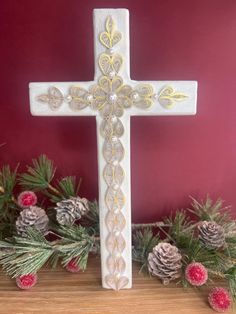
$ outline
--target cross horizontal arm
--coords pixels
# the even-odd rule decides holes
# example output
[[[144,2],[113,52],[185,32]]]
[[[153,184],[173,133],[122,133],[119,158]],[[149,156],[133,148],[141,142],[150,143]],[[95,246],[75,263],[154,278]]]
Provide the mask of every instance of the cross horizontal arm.
[[[96,116],[96,111],[91,109],[89,106],[84,107],[83,110],[74,110],[69,106],[70,98],[69,92],[73,86],[79,87],[89,94],[89,88],[96,83],[93,81],[86,82],[56,82],[34,83],[29,83],[30,97],[30,111],[33,116]]]
[[[140,84],[143,85],[149,84],[153,89],[155,97],[151,106],[145,110],[139,110],[134,106],[130,108],[129,114],[132,116],[142,116],[155,115],[159,116],[170,115],[195,115],[197,110],[197,81],[133,81],[133,80],[128,83],[134,88]]]

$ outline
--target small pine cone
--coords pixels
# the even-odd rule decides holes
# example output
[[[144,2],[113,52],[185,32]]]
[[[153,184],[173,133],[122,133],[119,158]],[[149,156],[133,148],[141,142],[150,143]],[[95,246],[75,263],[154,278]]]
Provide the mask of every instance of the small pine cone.
[[[204,246],[210,249],[215,249],[223,247],[225,244],[225,237],[224,228],[213,221],[203,221],[203,222],[199,224],[198,228],[199,234],[199,239]]]
[[[79,219],[89,211],[88,199],[84,198],[76,197],[71,197],[70,199],[62,200],[63,201],[57,203],[57,207],[55,209],[57,213],[56,214],[56,218],[60,225],[72,225],[75,221]]]
[[[178,248],[168,243],[161,242],[163,243],[160,243],[154,247],[152,253],[149,253],[148,260],[148,269],[150,273],[154,276],[156,276],[160,279],[162,280],[163,284],[167,285],[170,281],[180,277],[180,270],[182,266],[182,262],[181,261],[182,257],[178,250]]]
[[[23,236],[27,236],[27,230],[30,226],[35,228],[43,234],[45,234],[48,230],[48,228],[49,220],[44,209],[41,208],[36,206],[29,206],[31,207],[26,208],[20,212],[20,214],[17,219],[16,222],[16,227],[17,233]]]

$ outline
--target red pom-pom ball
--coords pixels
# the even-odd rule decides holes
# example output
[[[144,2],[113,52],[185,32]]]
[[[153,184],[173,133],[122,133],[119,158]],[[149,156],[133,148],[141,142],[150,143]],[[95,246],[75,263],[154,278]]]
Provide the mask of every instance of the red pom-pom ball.
[[[212,289],[208,297],[208,299],[209,303],[212,308],[213,309],[218,312],[224,312],[228,310],[230,308],[231,304],[231,298],[229,292],[224,288],[218,287],[216,287]]]
[[[34,206],[37,202],[37,197],[35,193],[31,191],[25,191],[21,193],[20,193],[18,197],[17,202],[20,207],[25,208],[32,206]]]
[[[38,281],[38,277],[37,274],[30,274],[26,275],[23,275],[16,278],[16,282],[17,286],[21,289],[29,289],[33,287],[37,282]]]
[[[66,268],[66,270],[72,273],[76,273],[80,271],[80,267],[77,265],[76,264],[76,260],[78,259],[74,258],[69,261],[71,262],[68,262],[68,263],[65,268]]]
[[[196,262],[189,264],[186,268],[185,273],[185,277],[186,279],[191,285],[196,286],[201,286],[206,283],[206,282],[208,279],[208,273],[206,268],[200,263],[194,263]]]

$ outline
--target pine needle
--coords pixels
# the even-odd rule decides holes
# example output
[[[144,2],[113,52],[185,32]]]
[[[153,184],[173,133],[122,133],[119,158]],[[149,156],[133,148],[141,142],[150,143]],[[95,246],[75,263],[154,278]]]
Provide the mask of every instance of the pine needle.
[[[48,159],[46,155],[41,155],[37,159],[33,159],[32,162],[33,165],[27,167],[27,172],[20,175],[19,183],[24,187],[24,188],[29,189],[36,191],[38,191],[49,188],[51,182],[54,176],[56,169],[52,161]]]
[[[13,194],[16,183],[17,169],[16,167],[16,169],[12,171],[8,165],[2,167],[0,171],[0,188],[1,186],[0,193],[0,238],[3,238],[8,236],[12,234],[14,227],[14,222],[18,213],[18,207],[15,202]]]
[[[148,256],[149,254],[153,249],[159,242],[160,240],[159,235],[154,235],[151,229],[149,228],[144,228],[143,230],[139,230],[134,233],[133,236],[133,247],[132,254],[133,260],[141,263],[142,265],[141,269],[142,271],[145,267],[146,268]]]

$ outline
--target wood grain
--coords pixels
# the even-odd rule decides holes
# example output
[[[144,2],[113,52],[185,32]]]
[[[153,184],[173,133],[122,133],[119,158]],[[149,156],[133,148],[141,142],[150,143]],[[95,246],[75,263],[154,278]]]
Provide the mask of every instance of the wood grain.
[[[19,290],[15,285],[15,281],[6,276],[3,272],[0,272],[0,313],[9,314],[26,314],[33,313],[56,314],[61,313],[68,314],[80,313],[85,314],[89,313],[96,314],[138,313],[153,314],[151,313],[166,314],[174,313],[183,314],[211,314],[216,313],[207,305],[207,294],[210,287],[199,290],[191,289],[184,291],[182,287],[171,284],[166,287],[161,284],[158,280],[138,273],[138,265],[133,265],[133,288],[129,290],[124,290],[117,292],[101,288],[100,277],[100,262],[99,258],[90,258],[88,268],[85,273],[72,274],[59,267],[53,271],[46,269],[41,270],[39,274],[39,282],[35,287],[28,291]],[[228,312],[233,314],[233,311]]]

